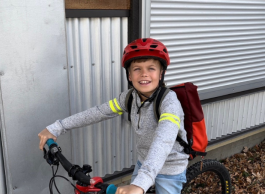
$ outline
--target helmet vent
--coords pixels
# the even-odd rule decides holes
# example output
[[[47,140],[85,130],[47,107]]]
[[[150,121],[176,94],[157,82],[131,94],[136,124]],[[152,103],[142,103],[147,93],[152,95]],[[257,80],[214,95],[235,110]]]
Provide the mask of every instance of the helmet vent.
[[[145,38],[141,40],[143,40],[143,42],[146,42],[147,39]]]
[[[165,49],[162,50],[166,53],[167,53],[167,50]]]
[[[149,49],[149,51],[154,51],[154,49]]]
[[[135,50],[137,52],[141,50]]]
[[[155,48],[159,45],[150,45],[151,48]]]
[[[133,49],[136,49],[137,47],[135,44],[134,46],[129,46]]]

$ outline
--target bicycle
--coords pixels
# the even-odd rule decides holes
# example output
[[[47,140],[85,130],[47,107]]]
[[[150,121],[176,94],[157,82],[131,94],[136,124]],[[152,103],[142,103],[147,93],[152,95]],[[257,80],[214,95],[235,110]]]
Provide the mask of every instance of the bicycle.
[[[44,157],[48,163],[48,164],[52,166],[53,176],[50,180],[49,186],[50,194],[53,194],[53,184],[59,194],[60,192],[56,185],[55,180],[56,177],[64,178],[66,180],[74,187],[74,194],[115,194],[116,190],[116,185],[104,183],[101,177],[90,177],[89,173],[92,172],[92,168],[90,165],[84,164],[82,168],[80,166],[71,164],[63,155],[61,152],[61,149],[56,142],[50,139],[46,142],[49,148],[48,153],[44,147]],[[194,164],[187,169],[187,182],[183,185],[182,194],[189,193],[189,194],[198,193],[212,193],[231,194],[231,181],[229,173],[225,166],[216,160],[209,159],[205,159]],[[65,177],[58,175],[56,175],[59,167],[59,162],[68,173],[69,177],[72,177],[73,180],[77,180],[76,185],[74,185]],[[147,194],[155,193],[155,188],[153,185],[147,192]],[[53,168],[54,164],[57,168],[55,172]]]

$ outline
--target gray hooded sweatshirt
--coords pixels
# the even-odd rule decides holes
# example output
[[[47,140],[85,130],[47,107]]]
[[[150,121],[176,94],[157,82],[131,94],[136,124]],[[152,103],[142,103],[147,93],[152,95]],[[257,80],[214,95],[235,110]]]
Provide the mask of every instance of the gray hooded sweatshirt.
[[[142,164],[137,176],[131,184],[141,187],[146,192],[155,182],[155,178],[158,174],[175,175],[182,173],[187,168],[188,162],[188,155],[184,153],[183,148],[176,140],[177,134],[184,140],[186,140],[186,132],[184,129],[184,114],[180,103],[175,92],[171,91],[167,94],[162,102],[160,107],[161,113],[159,121],[158,123],[155,117],[153,107],[153,102],[145,102],[137,115],[137,111],[141,104],[141,100],[136,91],[133,91],[133,98],[131,112],[131,123],[136,135],[136,146],[138,155],[138,159]],[[127,111],[125,104],[126,96],[129,90],[122,93],[118,97],[103,104],[89,109],[71,116],[62,120],[58,120],[46,128],[57,137],[61,134],[71,129],[82,127],[115,117]]]

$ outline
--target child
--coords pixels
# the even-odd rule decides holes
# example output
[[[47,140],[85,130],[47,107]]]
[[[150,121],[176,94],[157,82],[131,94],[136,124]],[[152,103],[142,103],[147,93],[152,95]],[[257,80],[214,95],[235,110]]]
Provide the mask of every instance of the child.
[[[178,133],[182,139],[186,140],[186,132],[184,129],[184,113],[175,93],[171,91],[166,95],[161,105],[161,115],[158,123],[155,117],[153,107],[153,101],[163,85],[164,74],[170,61],[167,49],[160,41],[150,38],[138,39],[127,45],[123,52],[122,65],[126,70],[128,82],[133,86],[133,99],[130,116],[132,127],[135,131],[137,138],[136,144],[138,155],[138,159],[132,177],[131,184],[118,188],[116,194],[144,194],[154,183],[156,186],[156,194],[176,194],[181,192],[182,185],[186,180],[186,169],[188,162],[188,155],[183,152],[183,148],[176,140]],[[39,133],[40,143],[41,150],[49,137],[55,139],[61,134],[70,129],[76,128],[88,125],[120,115],[126,110],[125,102],[128,91],[125,91],[116,98],[108,102],[74,115],[62,120],[58,120]]]

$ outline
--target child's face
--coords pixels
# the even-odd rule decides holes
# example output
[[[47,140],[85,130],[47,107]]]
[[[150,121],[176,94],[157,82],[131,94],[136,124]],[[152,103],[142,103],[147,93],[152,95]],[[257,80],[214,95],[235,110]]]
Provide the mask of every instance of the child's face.
[[[159,83],[160,78],[161,80],[162,74],[162,68],[159,61],[153,59],[149,59],[145,61],[140,61],[132,62],[129,69],[129,80],[132,81],[133,86],[140,92],[145,95],[149,97],[155,90],[158,87]],[[141,96],[141,100],[145,100],[145,98]]]

